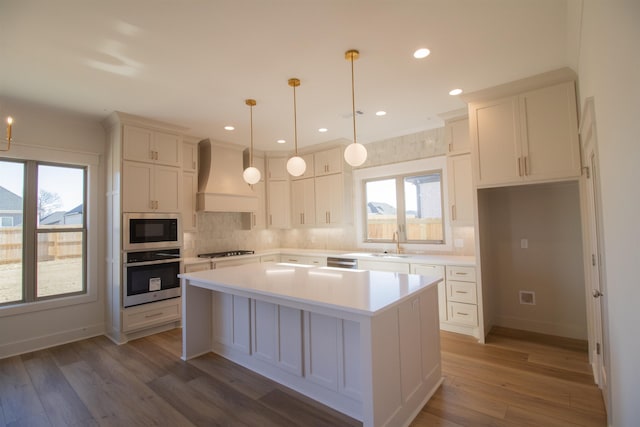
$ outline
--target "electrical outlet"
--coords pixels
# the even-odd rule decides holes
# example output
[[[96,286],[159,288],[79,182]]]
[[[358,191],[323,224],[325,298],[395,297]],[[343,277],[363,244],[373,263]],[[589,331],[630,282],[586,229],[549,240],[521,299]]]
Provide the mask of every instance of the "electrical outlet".
[[[519,291],[519,296],[520,304],[530,305],[534,305],[536,304],[535,299],[535,292],[531,291]]]
[[[527,249],[528,247],[528,239],[524,238],[525,239],[521,239],[520,244],[521,248],[523,249]]]

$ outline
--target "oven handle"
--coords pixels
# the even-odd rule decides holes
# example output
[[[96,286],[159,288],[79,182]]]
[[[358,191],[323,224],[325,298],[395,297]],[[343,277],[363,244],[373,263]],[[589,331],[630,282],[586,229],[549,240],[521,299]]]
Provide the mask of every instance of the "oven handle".
[[[123,265],[125,268],[130,267],[144,266],[151,265],[155,265],[166,264],[171,263],[182,262],[181,258],[177,259],[158,260],[152,261],[139,262],[129,263],[124,263]]]

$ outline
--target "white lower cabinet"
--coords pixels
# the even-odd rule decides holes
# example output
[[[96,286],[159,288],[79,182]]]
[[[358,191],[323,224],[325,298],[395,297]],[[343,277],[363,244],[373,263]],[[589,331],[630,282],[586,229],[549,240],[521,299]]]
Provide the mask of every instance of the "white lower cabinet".
[[[301,264],[317,266],[326,266],[326,257],[304,256],[295,255],[289,254],[282,254],[280,257],[280,262],[296,264]]]
[[[382,271],[402,273],[410,273],[410,264],[408,263],[388,261],[366,260],[358,260],[358,268],[366,270]]]
[[[179,322],[181,318],[181,298],[173,298],[171,299],[136,306],[123,309],[122,314],[122,328],[123,332],[129,332],[173,322]]]

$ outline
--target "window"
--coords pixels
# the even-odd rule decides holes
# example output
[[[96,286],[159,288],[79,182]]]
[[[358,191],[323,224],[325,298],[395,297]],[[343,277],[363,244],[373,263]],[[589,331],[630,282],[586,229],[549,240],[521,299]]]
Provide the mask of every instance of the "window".
[[[3,219],[0,229],[0,269],[4,281],[0,285],[0,304],[12,304],[86,293],[87,228],[85,214],[87,170],[84,166],[59,165],[34,161],[0,160],[0,215]],[[12,220],[5,222],[4,217]]]
[[[444,243],[443,199],[442,188],[442,169],[433,171],[423,172],[380,178],[372,178],[364,180],[364,198],[366,205],[365,212],[364,231],[365,241],[372,242],[387,242],[396,240],[407,243],[433,243],[440,244]]]

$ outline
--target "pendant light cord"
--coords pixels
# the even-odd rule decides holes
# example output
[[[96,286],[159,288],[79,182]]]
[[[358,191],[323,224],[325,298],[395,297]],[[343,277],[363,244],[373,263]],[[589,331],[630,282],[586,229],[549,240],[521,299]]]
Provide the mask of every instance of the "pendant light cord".
[[[351,67],[351,72],[352,100],[352,104],[353,126],[353,138],[355,144],[356,142],[356,121],[355,104],[355,100],[354,77],[354,56],[353,53],[350,57]]]
[[[297,149],[297,114],[296,93],[296,86],[294,83],[293,87],[294,109],[294,146],[295,156],[299,155],[298,154]]]
[[[252,113],[253,109],[253,105],[250,105],[250,166],[253,167],[253,117]]]

